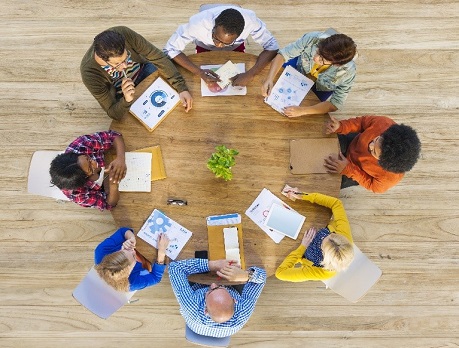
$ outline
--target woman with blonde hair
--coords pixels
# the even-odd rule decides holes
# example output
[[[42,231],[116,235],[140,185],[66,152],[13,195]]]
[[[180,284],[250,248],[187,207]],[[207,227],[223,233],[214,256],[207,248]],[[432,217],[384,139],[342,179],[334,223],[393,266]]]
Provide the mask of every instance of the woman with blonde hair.
[[[328,226],[318,230],[312,227],[306,232],[299,247],[290,253],[276,270],[276,277],[281,280],[295,282],[299,282],[311,280],[324,280],[333,277],[336,273],[344,270],[349,266],[352,261],[354,256],[353,247],[353,242],[350,227],[342,202],[336,198],[318,193],[307,194],[293,190],[285,192],[289,198],[296,199],[300,199],[321,205],[330,208],[332,211],[333,217]],[[302,264],[299,268],[294,266],[298,263]]]
[[[99,275],[103,279],[116,290],[124,292],[139,290],[149,286],[153,286],[161,281],[165,268],[165,254],[169,241],[168,237],[164,234],[160,234],[158,241],[158,253],[156,262],[151,266],[150,264],[146,265],[140,254],[137,254],[135,249],[136,241],[135,236],[132,230],[126,227],[122,227],[109,237],[99,244],[95,250],[95,268]]]

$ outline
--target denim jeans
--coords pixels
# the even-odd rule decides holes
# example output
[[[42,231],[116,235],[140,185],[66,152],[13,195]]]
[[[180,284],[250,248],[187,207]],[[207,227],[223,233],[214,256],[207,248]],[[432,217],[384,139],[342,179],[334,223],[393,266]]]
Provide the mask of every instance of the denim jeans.
[[[338,138],[341,152],[346,156],[347,154],[348,148],[353,139],[360,133],[351,133],[344,135],[342,134],[338,134]],[[359,184],[358,182],[344,175],[342,175],[341,188],[340,186],[341,189],[353,186],[358,186]]]
[[[141,65],[141,70],[135,81],[135,85],[137,85],[147,77],[157,70],[156,65],[155,67],[152,63],[148,62]]]

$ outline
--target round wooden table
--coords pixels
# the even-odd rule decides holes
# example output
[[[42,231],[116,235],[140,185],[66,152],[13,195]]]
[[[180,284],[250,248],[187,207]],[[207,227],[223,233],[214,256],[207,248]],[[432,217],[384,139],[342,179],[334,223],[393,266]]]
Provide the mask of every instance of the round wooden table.
[[[247,86],[247,96],[236,96],[201,97],[200,78],[179,67],[180,71],[186,80],[194,100],[193,109],[187,114],[179,104],[153,132],[148,132],[135,117],[127,113],[121,121],[113,121],[110,128],[123,134],[126,145],[126,152],[160,144],[167,176],[164,180],[153,181],[151,193],[140,193],[122,192],[118,206],[111,211],[118,226],[128,226],[138,231],[155,207],[191,231],[193,235],[177,259],[193,258],[195,250],[208,250],[206,216],[239,212],[242,218],[246,267],[257,266],[265,268],[269,277],[273,274],[286,255],[300,244],[304,230],[312,226],[325,227],[332,214],[329,209],[301,201],[292,202],[279,193],[285,184],[298,187],[305,192],[319,192],[338,197],[341,176],[325,174],[291,175],[289,167],[289,143],[290,139],[324,138],[324,125],[329,115],[304,116],[292,119],[283,116],[264,103],[260,87],[268,71],[268,67]],[[307,218],[297,240],[286,237],[277,245],[244,213],[263,188],[267,188]],[[233,171],[233,179],[227,182],[216,178],[205,165],[216,146],[222,144],[239,151]],[[209,52],[189,56],[196,65],[211,64],[222,64],[229,60],[235,63],[244,62],[248,70],[255,62],[257,57],[251,54],[234,52]],[[157,251],[139,238],[136,246],[142,254],[152,259]],[[158,76],[156,72],[136,87],[136,96],[140,95]],[[165,204],[170,197],[189,201],[187,206],[173,206]],[[301,105],[310,105],[319,101],[311,91]]]

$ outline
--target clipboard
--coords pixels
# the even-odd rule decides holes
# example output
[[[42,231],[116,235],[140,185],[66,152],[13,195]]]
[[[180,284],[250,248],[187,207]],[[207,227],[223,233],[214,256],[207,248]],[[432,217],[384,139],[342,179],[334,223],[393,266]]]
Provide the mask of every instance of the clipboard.
[[[130,107],[129,112],[138,119],[147,130],[151,132],[157,127],[176,106],[180,100],[179,94],[165,81],[160,77],[158,77],[137,99]]]
[[[290,140],[290,169],[292,174],[316,174],[314,173],[326,174],[327,172],[324,166],[324,158],[333,153],[339,153],[339,145],[337,137],[331,138],[306,139]]]
[[[151,152],[152,154],[151,177],[151,181],[159,180],[167,178],[163,161],[160,145],[156,145],[158,146],[149,147],[136,150],[133,152]]]
[[[240,256],[241,266],[242,269],[246,269],[244,252],[242,223],[231,223],[233,224],[215,225],[207,225],[208,235],[208,240],[209,260],[213,261],[214,260],[226,259],[226,255],[223,230],[224,228],[237,227],[238,231],[238,239]]]

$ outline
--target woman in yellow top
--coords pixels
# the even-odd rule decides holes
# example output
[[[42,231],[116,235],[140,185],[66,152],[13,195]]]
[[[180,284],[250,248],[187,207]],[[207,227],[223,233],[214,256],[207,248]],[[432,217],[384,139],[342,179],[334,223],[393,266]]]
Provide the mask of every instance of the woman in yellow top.
[[[333,277],[337,272],[345,270],[349,266],[352,261],[354,256],[353,247],[353,242],[350,227],[342,202],[336,198],[318,193],[310,193],[312,194],[294,192],[290,191],[287,195],[291,198],[295,198],[300,199],[321,205],[331,209],[333,214],[333,218],[328,226],[317,231],[314,227],[310,228],[305,234],[299,247],[290,253],[276,270],[276,277],[281,280],[295,282],[299,282],[311,280],[324,280]],[[301,263],[301,267],[295,267],[296,263]]]

